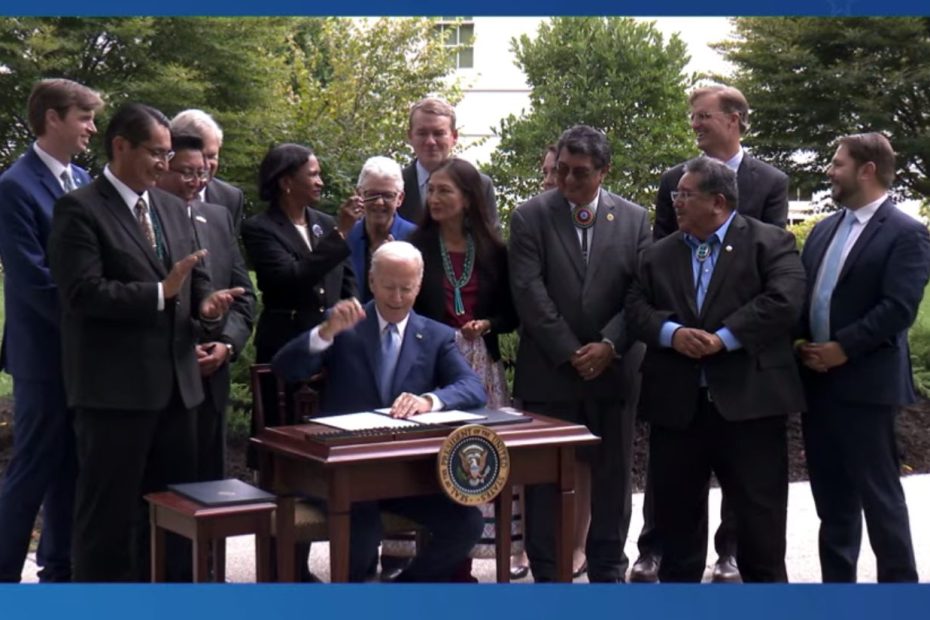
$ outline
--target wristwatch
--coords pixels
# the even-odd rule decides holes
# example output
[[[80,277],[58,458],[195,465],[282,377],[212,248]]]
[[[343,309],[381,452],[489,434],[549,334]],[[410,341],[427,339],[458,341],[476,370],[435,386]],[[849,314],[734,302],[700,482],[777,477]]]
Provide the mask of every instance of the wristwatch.
[[[228,354],[228,358],[231,359],[234,357],[235,351],[234,346],[230,343],[224,343],[225,347],[227,348]]]

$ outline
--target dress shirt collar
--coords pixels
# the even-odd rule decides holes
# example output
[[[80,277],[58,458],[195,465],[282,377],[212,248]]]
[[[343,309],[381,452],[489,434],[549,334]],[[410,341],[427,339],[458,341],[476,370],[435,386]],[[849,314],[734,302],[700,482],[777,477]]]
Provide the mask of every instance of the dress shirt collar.
[[[61,184],[61,173],[67,170],[73,181],[75,186],[77,186],[77,182],[71,170],[70,165],[63,164],[54,157],[42,149],[36,141],[33,145],[34,151],[41,160],[51,172],[58,182]]]
[[[887,194],[883,194],[880,198],[863,206],[858,209],[854,210],[847,208],[845,209],[848,215],[850,212],[863,227],[868,224],[868,223],[883,203],[887,200],[888,196]]]
[[[598,187],[598,191],[594,198],[591,202],[586,205],[596,214],[599,201],[602,189]],[[567,201],[573,211],[578,205],[570,201]]]
[[[736,213],[735,209],[722,225],[713,233],[707,238],[709,239],[716,236],[719,245],[721,244],[725,238],[729,227]],[[684,233],[683,238],[688,245],[693,249],[696,249],[702,242],[694,236],[689,233]]]
[[[420,162],[420,161],[416,159],[415,166],[417,174],[418,188],[424,188],[424,186],[428,181],[431,174]]]
[[[728,160],[723,162],[723,163],[734,172],[738,172],[738,170],[744,157],[744,151],[741,145],[736,154]]]
[[[147,205],[151,208],[151,202],[146,189],[141,195],[134,191],[116,177],[112,172],[108,164],[106,165],[103,172],[104,176],[111,182],[125,203],[135,215],[135,206],[140,197],[144,199]]]
[[[403,342],[405,331],[410,316],[409,311],[405,318],[396,324],[401,344]],[[375,309],[377,316],[379,327],[379,338],[384,335],[384,331],[389,322],[383,318],[377,308],[377,304],[375,304]]]

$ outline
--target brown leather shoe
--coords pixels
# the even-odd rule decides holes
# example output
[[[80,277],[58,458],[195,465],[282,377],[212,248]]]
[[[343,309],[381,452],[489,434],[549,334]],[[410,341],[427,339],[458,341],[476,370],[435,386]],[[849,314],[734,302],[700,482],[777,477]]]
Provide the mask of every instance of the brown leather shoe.
[[[742,583],[737,563],[735,558],[731,556],[720,556],[714,566],[712,577],[712,583]]]
[[[641,555],[636,561],[633,566],[630,573],[629,580],[632,583],[658,583],[658,572],[661,559],[653,555]]]

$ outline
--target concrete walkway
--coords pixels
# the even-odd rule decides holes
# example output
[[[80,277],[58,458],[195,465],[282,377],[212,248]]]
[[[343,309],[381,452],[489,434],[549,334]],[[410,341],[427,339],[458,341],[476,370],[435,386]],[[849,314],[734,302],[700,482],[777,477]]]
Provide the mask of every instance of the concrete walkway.
[[[820,582],[820,571],[817,553],[817,531],[819,526],[808,482],[790,484],[787,543],[787,565],[790,582]],[[930,475],[915,475],[903,479],[909,508],[912,533],[921,581],[930,581],[930,489]],[[232,582],[254,582],[254,545],[252,536],[242,536],[229,539],[227,545],[227,579]],[[633,496],[633,514],[626,551],[632,562],[637,557],[636,540],[642,524],[642,493]],[[324,581],[329,579],[328,543],[314,543],[311,554],[311,570]],[[859,564],[859,582],[875,582],[876,576],[875,559],[864,532],[862,551]],[[494,562],[489,559],[474,562],[473,572],[481,582],[493,582],[495,573]],[[710,533],[711,537],[719,522],[720,489],[712,489],[710,499]],[[23,582],[37,582],[35,558],[31,553],[24,570]],[[708,562],[712,564],[715,560],[712,539],[709,543]],[[529,583],[532,579],[525,579],[518,583]],[[708,570],[704,580],[710,579]],[[583,577],[577,581],[583,582],[587,579]]]

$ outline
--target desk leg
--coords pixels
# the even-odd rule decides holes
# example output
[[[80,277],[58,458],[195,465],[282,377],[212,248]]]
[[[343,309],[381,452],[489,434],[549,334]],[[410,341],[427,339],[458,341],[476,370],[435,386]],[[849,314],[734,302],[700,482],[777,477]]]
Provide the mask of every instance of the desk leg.
[[[574,489],[575,461],[575,452],[573,447],[561,447],[559,451],[559,476],[557,502],[555,507],[557,540],[556,555],[557,581],[568,583],[572,582],[572,552],[574,535],[574,507],[575,493]]]
[[[256,582],[260,583],[271,581],[270,577],[270,560],[271,556],[270,549],[270,521],[266,516],[262,521],[257,530],[255,538],[256,568]]]
[[[281,582],[297,582],[295,571],[295,535],[294,531],[295,517],[294,497],[279,497],[275,518],[276,523],[277,578]]]
[[[213,542],[203,529],[197,524],[193,541],[193,583],[199,583],[208,582],[209,553]]]
[[[212,544],[213,554],[213,573],[214,581],[218,583],[225,583],[226,579],[226,537],[220,537],[213,540]]]
[[[330,545],[331,575],[331,583],[341,583],[348,582],[349,578],[350,546],[350,513],[352,504],[349,500],[348,483],[343,471],[334,471],[330,477],[329,486],[330,491],[328,499],[328,514]]]
[[[498,583],[509,583],[510,579],[511,532],[513,497],[513,487],[507,483],[495,499],[496,566]]]
[[[150,533],[151,555],[151,581],[155,583],[166,582],[166,536],[165,531],[158,525],[158,508],[154,505],[150,505]]]

